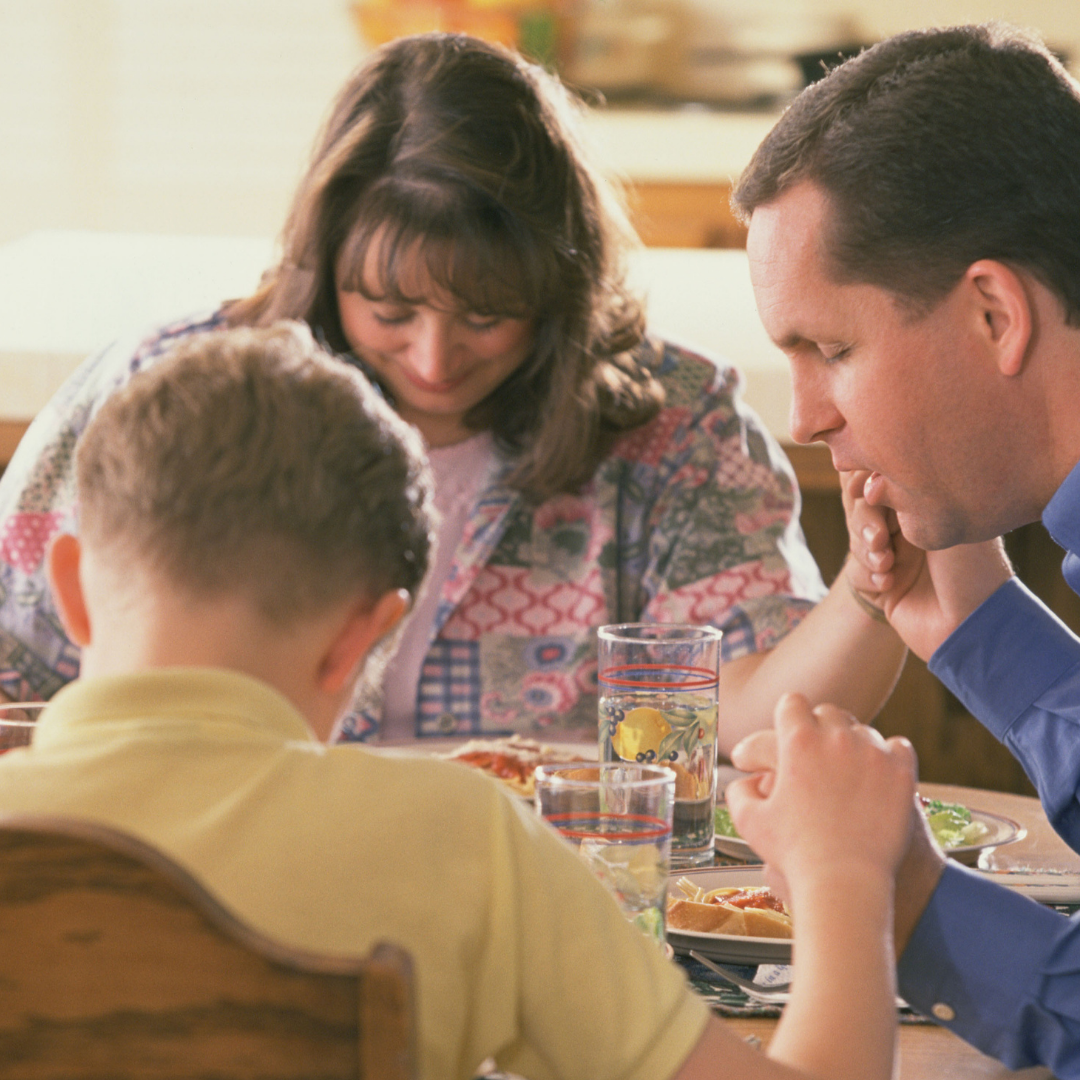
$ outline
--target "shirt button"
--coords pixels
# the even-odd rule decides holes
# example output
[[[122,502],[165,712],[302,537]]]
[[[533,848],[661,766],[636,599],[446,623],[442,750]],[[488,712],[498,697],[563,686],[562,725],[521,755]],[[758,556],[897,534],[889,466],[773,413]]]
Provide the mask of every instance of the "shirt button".
[[[931,1011],[934,1017],[940,1021],[945,1022],[949,1022],[954,1020],[956,1015],[954,1009],[946,1003],[940,1002],[933,1005]]]
[[[457,719],[452,713],[444,713],[438,717],[437,725],[440,732],[447,734],[453,733],[457,727]]]

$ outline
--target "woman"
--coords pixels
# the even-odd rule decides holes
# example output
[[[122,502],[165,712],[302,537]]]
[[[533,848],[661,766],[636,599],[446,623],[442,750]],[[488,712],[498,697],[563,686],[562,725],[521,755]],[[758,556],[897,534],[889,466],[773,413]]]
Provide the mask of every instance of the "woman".
[[[720,748],[771,722],[773,704],[785,689],[836,702],[870,719],[892,688],[904,651],[892,632],[843,584],[814,606],[825,590],[798,528],[798,491],[782,451],[738,401],[737,373],[680,347],[646,338],[641,308],[624,285],[624,259],[634,239],[612,188],[593,169],[579,142],[575,104],[554,78],[505,50],[466,37],[438,34],[401,39],[373,53],[338,98],[283,230],[281,258],[253,296],[227,304],[213,316],[160,330],[134,350],[117,345],[79,370],[33,427],[0,486],[0,656],[0,685],[8,694],[46,696],[77,673],[78,653],[62,635],[41,577],[41,555],[50,534],[72,524],[68,482],[71,446],[104,396],[184,335],[224,323],[264,325],[284,317],[304,320],[344,361],[359,365],[424,437],[430,450],[442,520],[435,565],[381,683],[366,686],[342,734],[348,738],[439,736],[539,730],[596,738],[596,626],[619,621],[711,622],[725,629]]]

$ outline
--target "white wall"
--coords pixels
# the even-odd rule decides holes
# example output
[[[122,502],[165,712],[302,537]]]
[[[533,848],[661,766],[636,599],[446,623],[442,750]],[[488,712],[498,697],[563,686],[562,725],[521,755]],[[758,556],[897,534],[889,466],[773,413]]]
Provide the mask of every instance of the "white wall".
[[[253,236],[275,236],[321,120],[335,91],[364,52],[349,17],[348,0],[0,0],[0,243],[42,227]],[[696,0],[719,5],[753,5],[754,10],[801,4],[813,11],[857,12],[862,29],[876,37],[914,26],[1004,17],[1038,27],[1054,46],[1068,49],[1080,60],[1080,0]]]
[[[0,241],[44,227],[272,236],[280,226],[288,199],[333,94],[363,53],[343,0],[0,0]]]

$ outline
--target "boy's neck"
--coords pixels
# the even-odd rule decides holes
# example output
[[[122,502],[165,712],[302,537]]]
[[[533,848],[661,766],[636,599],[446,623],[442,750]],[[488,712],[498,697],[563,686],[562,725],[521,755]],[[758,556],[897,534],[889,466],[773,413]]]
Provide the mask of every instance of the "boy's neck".
[[[190,597],[158,589],[128,603],[106,603],[93,608],[93,640],[83,649],[82,676],[87,677],[128,674],[167,667],[207,667],[236,671],[258,679],[279,691],[298,709],[319,739],[328,737],[337,712],[318,690],[318,667],[321,638],[316,629],[303,624],[281,627],[267,620],[248,599],[236,596]]]

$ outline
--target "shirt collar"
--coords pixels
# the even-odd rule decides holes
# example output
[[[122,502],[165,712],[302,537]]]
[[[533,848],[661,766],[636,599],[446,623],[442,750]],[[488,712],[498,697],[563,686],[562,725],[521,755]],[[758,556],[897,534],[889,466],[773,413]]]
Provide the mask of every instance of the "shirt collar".
[[[320,744],[294,706],[277,690],[250,676],[226,669],[170,667],[133,673],[76,680],[60,690],[39,717],[34,734],[35,750],[89,738],[100,739],[107,729],[113,732],[148,725],[211,726],[218,732],[231,727],[237,737]]]
[[[1080,464],[1076,464],[1044,509],[1042,517],[1043,523],[1056,543],[1070,551],[1080,551]]]

